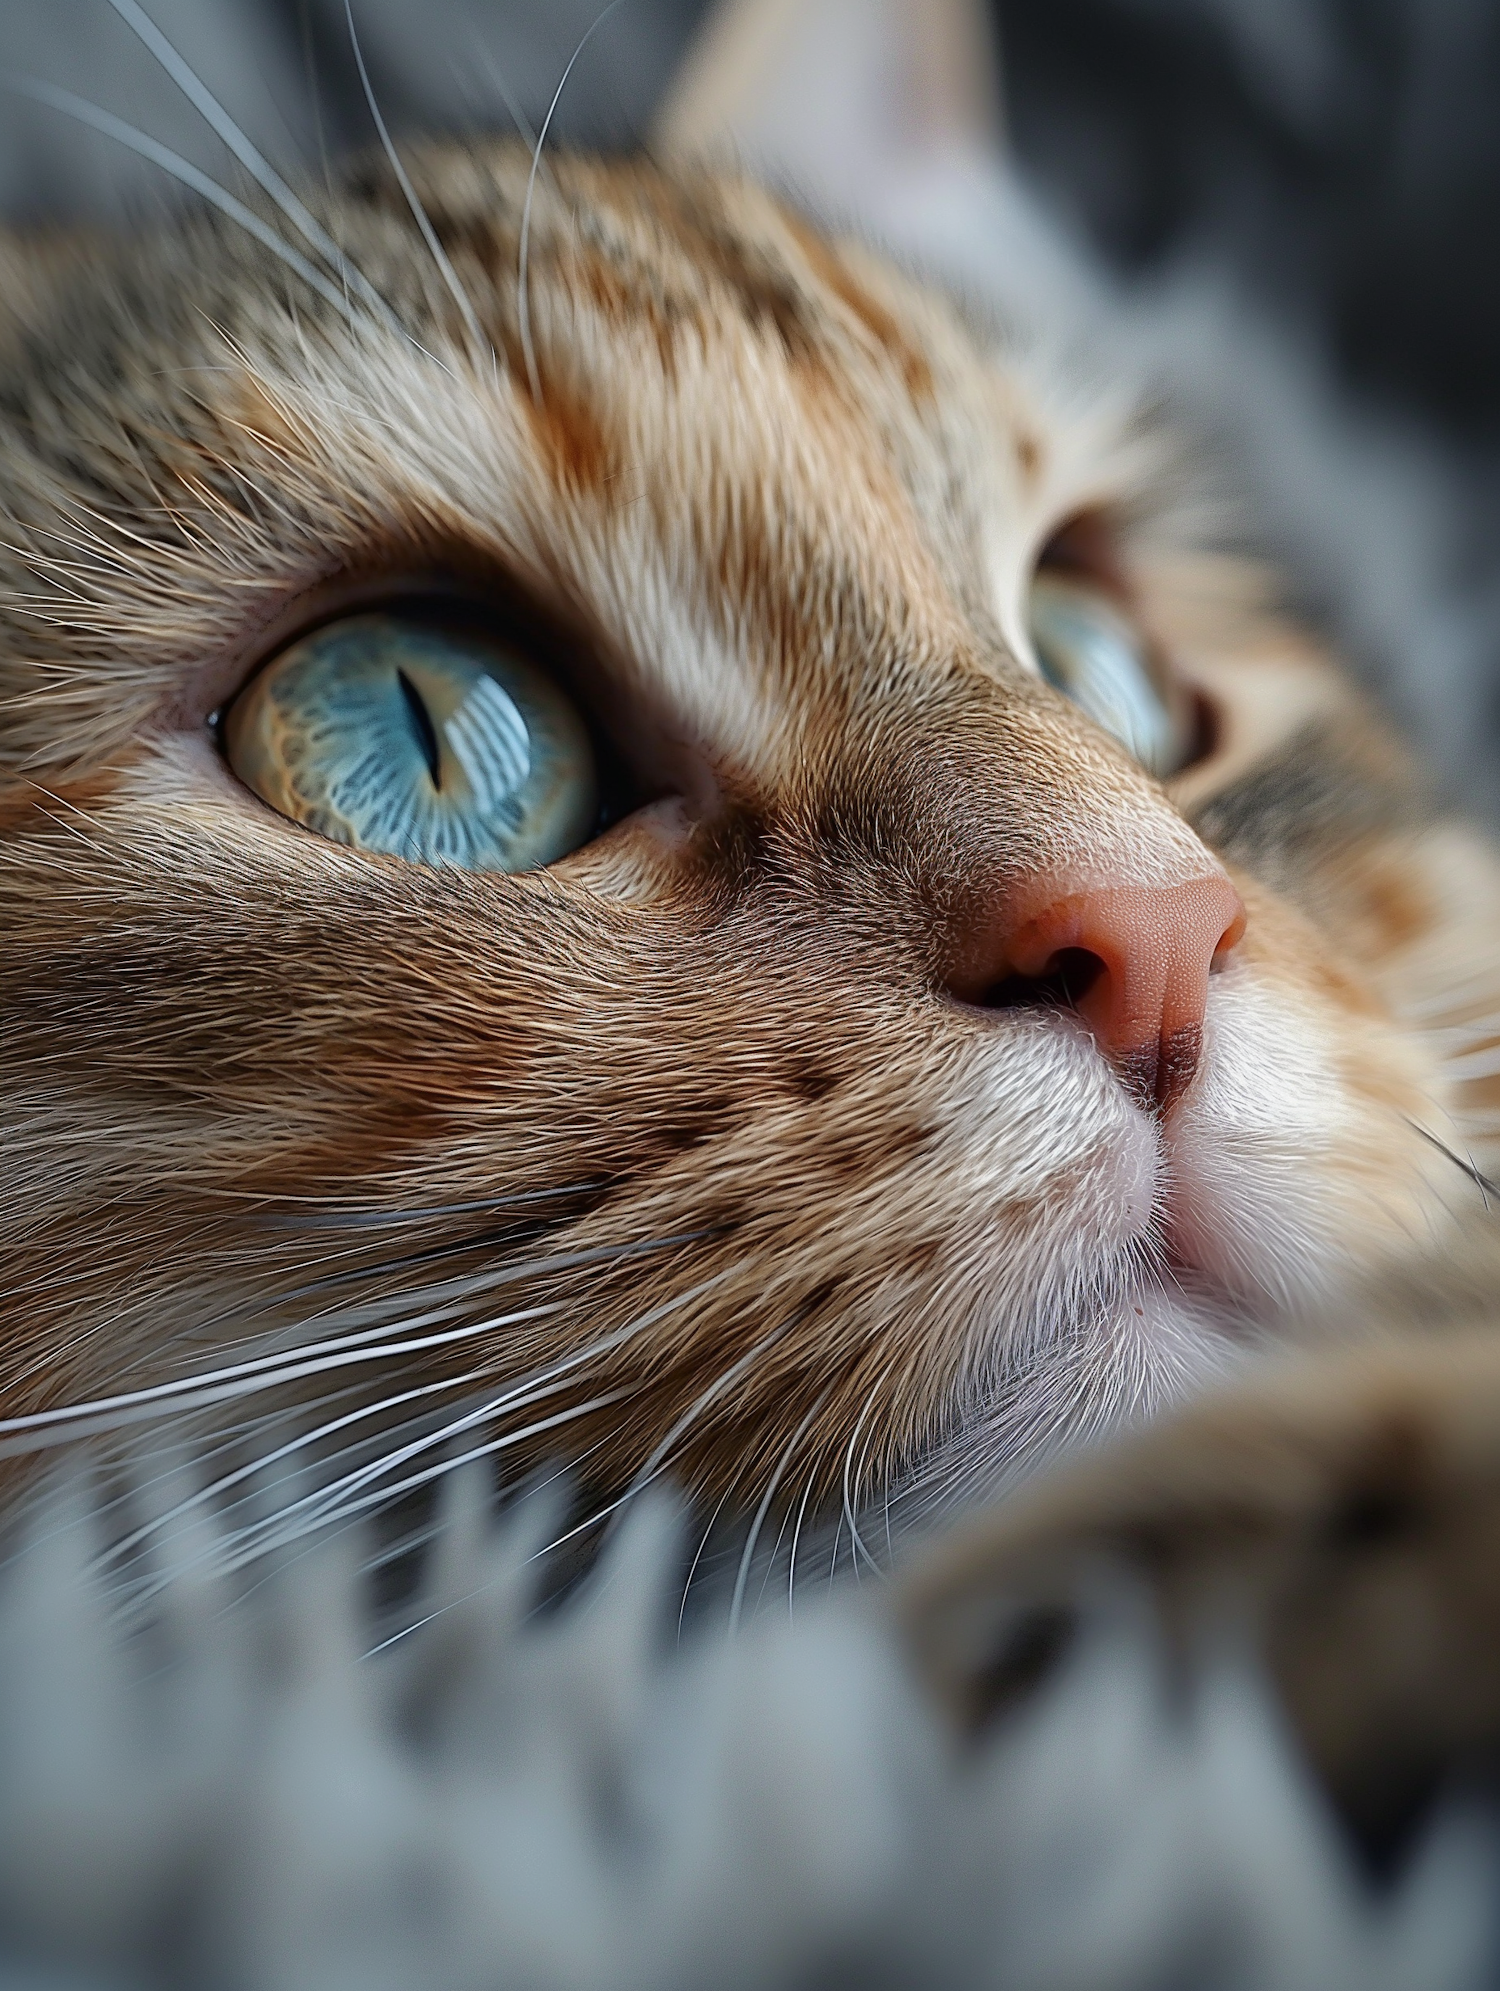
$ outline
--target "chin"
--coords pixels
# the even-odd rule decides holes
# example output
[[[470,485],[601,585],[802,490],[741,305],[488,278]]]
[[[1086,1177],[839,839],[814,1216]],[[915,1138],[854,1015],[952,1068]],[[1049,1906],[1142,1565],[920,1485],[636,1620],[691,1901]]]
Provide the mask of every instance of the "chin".
[[[1313,1335],[1359,1333],[1358,1297],[1383,1268],[1431,1250],[1450,1222],[1434,1155],[1411,1119],[1424,1103],[1420,1054],[1388,1023],[1366,1018],[1362,1045],[1244,965],[1215,976],[1206,1013],[1202,1058],[1192,1085],[1165,1118],[1131,1103],[1075,1019],[1063,1012],[1044,1021],[1057,1057],[1052,1094],[1071,1110],[1072,1186],[1040,1246],[1050,1277],[1014,1280],[981,1332],[982,1353],[965,1377],[956,1410],[901,1481],[900,1496],[914,1513],[1002,1490],[1055,1456],[1140,1422]]]

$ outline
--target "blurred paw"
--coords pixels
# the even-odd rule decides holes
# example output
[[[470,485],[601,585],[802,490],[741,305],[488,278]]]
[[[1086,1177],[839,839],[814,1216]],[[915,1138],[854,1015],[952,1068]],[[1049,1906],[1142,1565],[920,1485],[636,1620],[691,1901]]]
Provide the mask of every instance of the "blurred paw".
[[[1196,1406],[1050,1477],[958,1531],[910,1568],[898,1595],[905,1632],[924,1678],[961,1731],[975,1735],[1004,1717],[1066,1650],[1081,1609],[1112,1584],[1145,1590],[1185,1676],[1223,1640],[1247,1640],[1266,1666],[1310,1762],[1357,1839],[1375,1856],[1401,1842],[1436,1791],[1500,1765],[1500,1337],[1411,1345],[1399,1351],[1303,1362]]]

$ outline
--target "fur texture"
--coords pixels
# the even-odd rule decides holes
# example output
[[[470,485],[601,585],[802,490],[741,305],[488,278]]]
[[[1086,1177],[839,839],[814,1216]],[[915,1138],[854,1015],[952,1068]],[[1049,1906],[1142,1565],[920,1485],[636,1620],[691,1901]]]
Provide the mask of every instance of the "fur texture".
[[[518,283],[528,158],[507,146],[415,160],[415,187],[447,262],[429,256],[400,186],[384,166],[355,172],[327,216],[383,305],[334,305],[225,220],[196,215],[21,293],[0,401],[8,549],[0,594],[4,867],[6,1399],[20,1440],[30,1417],[189,1380],[280,1348],[283,1381],[355,1332],[385,1350],[377,1414],[486,1389],[504,1442],[565,1449],[615,1488],[668,1462],[695,1488],[752,1505],[769,1485],[856,1505],[924,1474],[943,1483],[1158,1405],[1381,1269],[1447,1250],[1474,1192],[1421,1132],[1485,1134],[1485,1086],[1453,1082],[1453,1030],[1488,1045],[1497,871],[1483,844],[1425,816],[1398,752],[1327,664],[1220,566],[1152,554],[1161,450],[1113,384],[1082,395],[1018,335],[986,335],[860,249],[833,247],[788,210],[734,179],[556,159],[532,191],[524,320]],[[617,742],[643,806],[595,844],[535,877],[448,874],[332,848],[270,814],[227,774],[206,722],[261,657],[320,615],[419,580],[482,598],[556,663]],[[1217,873],[1223,858],[1250,908],[1249,933],[1211,989],[1199,1077],[1172,1116],[1143,1113],[1066,1010],[955,1003],[976,950],[994,972],[1037,882],[1154,888]],[[1037,676],[1024,633],[1024,593],[1038,552],[1077,526],[1204,714],[1204,751],[1168,796]]]
[[[515,1566],[469,1539],[365,1706],[342,1660],[299,1661],[299,1643],[344,1636],[285,1579],[262,1613],[132,1618],[136,1643],[115,1645],[78,1570],[47,1569],[52,1507],[11,1576],[11,1774],[0,1880],[17,1955],[176,1969],[193,1941],[246,1983],[475,1974],[531,1943],[540,1982],[692,1982],[727,1872],[771,1874],[737,1955],[751,1984],[881,1966],[916,1981],[1153,1982],[1221,1953],[1235,1982],[1471,1982],[1485,1967],[1476,1844],[1433,1793],[1486,1770],[1499,1737],[1490,1694],[1495,1245],[1487,1176],[1500,1140],[1500,873],[1490,844],[1433,808],[1399,747],[1257,573],[1198,544],[1168,435],[1103,361],[1064,367],[1055,333],[958,307],[730,173],[475,146],[352,170],[297,240],[197,211],[117,245],[7,242],[0,383],[0,1022],[6,1447],[188,1411],[209,1487],[152,1478],[126,1543],[223,1569],[451,1475],[456,1456],[569,1457],[589,1490],[581,1534],[668,1470],[729,1516],[736,1619],[762,1576],[883,1562],[896,1529],[1289,1344],[1334,1350],[1287,1385],[1247,1385],[985,1518],[904,1581],[892,1621],[842,1602],[789,1632],[701,1650],[662,1690],[616,1626],[596,1666],[586,1614],[522,1636],[471,1601]],[[319,619],[421,587],[478,604],[568,684],[619,762],[622,820],[544,874],[447,873],[326,845],[263,808],[228,772],[212,719],[258,664]],[[1230,877],[1250,920],[1212,978],[1191,1080],[1152,1104],[1017,953],[1040,894],[1195,889]],[[1164,789],[1042,682],[1026,634],[1026,594],[1039,563],[1080,574],[1136,621],[1197,745]],[[661,1765],[765,1750],[836,1681],[849,1697],[840,1822],[792,1874],[820,1797],[734,1779],[680,1814],[660,1793]],[[1126,1932],[1106,1901],[1136,1848],[1099,1831],[1096,1754],[1080,1827],[1057,1772],[1067,1737],[1092,1716],[1126,1816],[1159,1806],[1149,1861],[1171,1899]],[[1400,1884],[1375,1912],[1264,1708],[1270,1682],[1339,1816]],[[1098,1853],[1099,1895],[1028,1918],[1027,1850],[1060,1790],[1042,1869],[1057,1886],[1081,1832]],[[37,1888],[48,1819],[96,1862],[79,1892]],[[340,1885],[284,1848],[330,1847],[359,1926],[313,1928]],[[178,1669],[176,1700],[120,1672],[153,1650]],[[297,1739],[319,1730],[349,1747],[309,1779]],[[534,1910],[553,1883],[599,1910],[572,1923]],[[652,1552],[609,1564],[634,1609]],[[1135,1628],[1088,1629],[1122,1581]],[[48,1700],[49,1676],[73,1653],[98,1671]],[[1474,1347],[1411,1341],[1457,1320],[1481,1331]],[[1371,1368],[1359,1345],[1392,1329],[1408,1351]],[[428,1900],[421,1935],[372,1899]],[[499,1751],[493,1777],[461,1768],[480,1733]],[[1175,1684],[1192,1710],[1186,1745],[1161,1706]],[[183,1864],[208,1818],[218,1853]]]

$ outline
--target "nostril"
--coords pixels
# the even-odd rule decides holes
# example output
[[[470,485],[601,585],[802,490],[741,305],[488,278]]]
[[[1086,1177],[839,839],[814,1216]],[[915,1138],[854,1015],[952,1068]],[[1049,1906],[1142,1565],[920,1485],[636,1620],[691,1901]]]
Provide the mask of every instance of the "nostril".
[[[1082,948],[1064,948],[1053,957],[1043,972],[1036,974],[1008,973],[977,997],[977,1006],[989,1009],[1018,1009],[1032,1007],[1077,1007],[1108,969],[1100,957]]]
[[[1129,1090],[1141,1103],[1165,1113],[1188,1087],[1199,1063],[1210,970],[1238,943],[1245,925],[1244,909],[1230,881],[1221,873],[1164,886],[1121,885],[1063,894],[1013,911],[1009,921],[971,931],[966,973],[949,982],[954,994],[988,1009],[1067,1003],[1083,1018]]]

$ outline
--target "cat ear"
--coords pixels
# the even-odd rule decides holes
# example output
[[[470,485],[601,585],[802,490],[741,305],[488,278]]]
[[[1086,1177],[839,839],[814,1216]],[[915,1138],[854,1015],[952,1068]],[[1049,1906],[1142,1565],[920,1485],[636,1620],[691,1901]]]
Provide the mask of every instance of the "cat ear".
[[[1053,316],[1075,324],[1094,316],[1103,301],[1088,267],[1045,220],[1009,168],[1003,151],[998,61],[986,0],[717,0],[657,114],[655,144],[668,157],[729,155],[838,225],[850,223],[928,272],[1029,319]]]
[[[717,0],[658,112],[655,137],[668,155],[735,153],[752,169],[790,183],[823,206],[876,217],[900,179],[943,163],[997,157],[1000,141],[998,73],[984,0]]]

